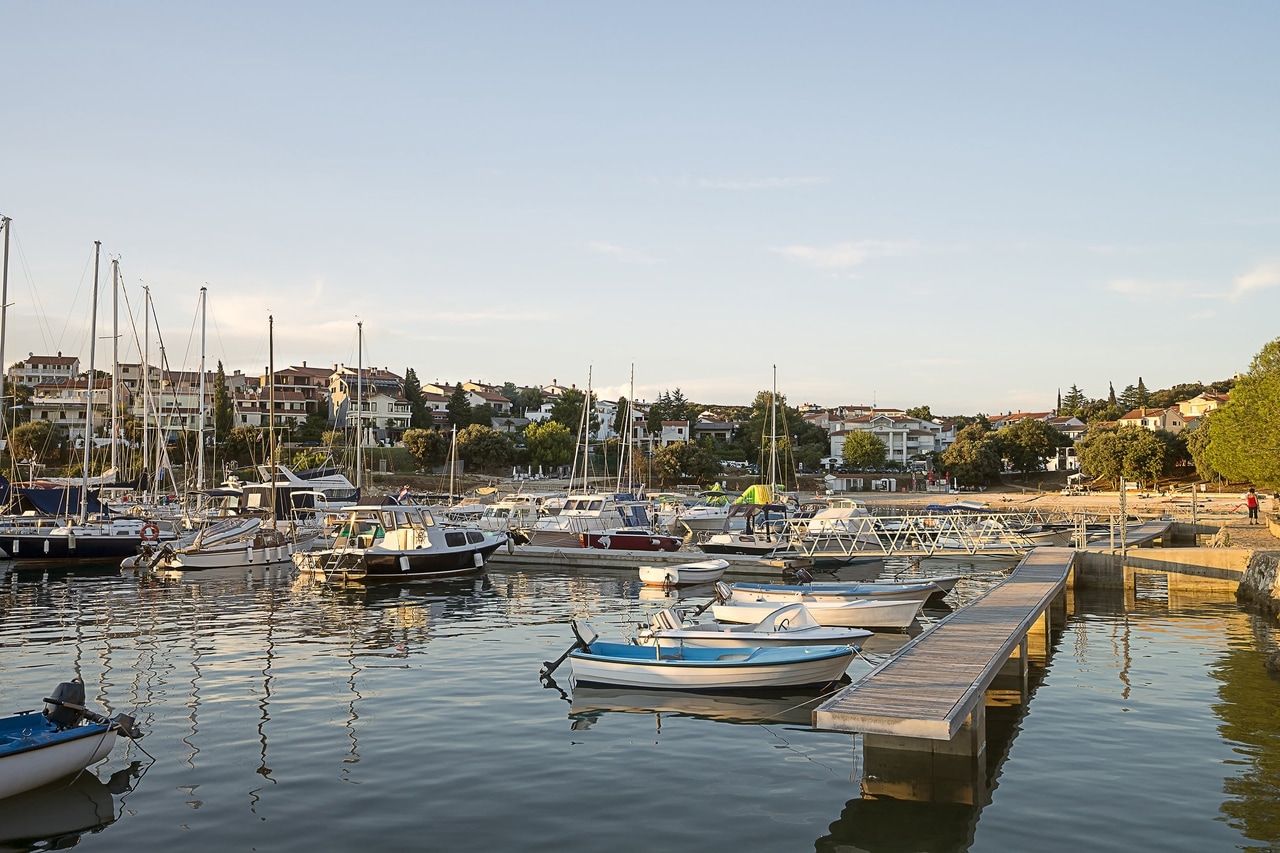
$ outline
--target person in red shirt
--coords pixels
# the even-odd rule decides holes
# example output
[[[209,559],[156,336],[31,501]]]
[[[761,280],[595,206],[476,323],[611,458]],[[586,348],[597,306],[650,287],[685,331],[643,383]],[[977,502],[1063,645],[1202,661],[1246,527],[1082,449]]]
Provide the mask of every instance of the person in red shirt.
[[[1246,506],[1249,514],[1249,524],[1254,524],[1261,523],[1258,521],[1259,505],[1259,500],[1254,487],[1250,487],[1245,499]]]

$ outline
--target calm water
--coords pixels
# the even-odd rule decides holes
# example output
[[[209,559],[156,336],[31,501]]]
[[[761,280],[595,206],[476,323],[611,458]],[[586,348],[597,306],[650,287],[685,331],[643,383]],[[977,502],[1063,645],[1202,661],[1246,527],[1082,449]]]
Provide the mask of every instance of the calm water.
[[[539,684],[538,667],[569,645],[568,618],[587,616],[607,636],[666,602],[619,573],[572,574],[546,571],[494,571],[474,582],[342,590],[316,586],[283,570],[248,576],[5,578],[0,590],[0,711],[35,707],[57,682],[79,673],[92,703],[117,711],[137,707],[153,762],[122,744],[95,775],[0,808],[0,846],[140,850],[175,842],[194,850],[401,848],[444,850],[731,850],[792,851],[1267,849],[1280,844],[1280,689],[1263,668],[1263,654],[1276,646],[1271,627],[1219,593],[1170,593],[1162,579],[1144,577],[1136,590],[1081,590],[1046,667],[1036,668],[1030,704],[990,707],[988,760],[966,787],[970,803],[916,802],[947,787],[882,761],[852,736],[808,731],[808,695],[712,700],[696,696],[569,690],[567,667],[556,690]],[[880,653],[903,641],[899,635],[873,644]],[[983,584],[971,581],[960,592],[971,597]]]

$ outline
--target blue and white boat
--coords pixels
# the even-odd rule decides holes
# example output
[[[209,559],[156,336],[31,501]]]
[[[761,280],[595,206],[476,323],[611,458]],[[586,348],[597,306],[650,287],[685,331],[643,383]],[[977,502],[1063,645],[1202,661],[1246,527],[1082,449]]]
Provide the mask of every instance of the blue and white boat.
[[[735,598],[748,597],[752,600],[770,600],[780,602],[810,602],[853,599],[902,600],[941,598],[950,592],[962,575],[948,575],[928,578],[917,582],[859,582],[841,583],[835,582],[792,584],[736,583],[731,589]]]
[[[650,646],[600,641],[590,626],[574,626],[582,643],[567,655],[572,667],[574,684],[691,691],[739,691],[822,685],[836,681],[843,676],[856,651],[850,646],[804,646],[770,647],[736,646],[712,648],[662,645]]]
[[[42,712],[26,711],[0,719],[0,800],[27,791],[76,773],[107,758],[120,735],[133,738],[138,736],[133,719],[125,714],[109,719],[84,708],[84,686],[78,679],[60,685]]]

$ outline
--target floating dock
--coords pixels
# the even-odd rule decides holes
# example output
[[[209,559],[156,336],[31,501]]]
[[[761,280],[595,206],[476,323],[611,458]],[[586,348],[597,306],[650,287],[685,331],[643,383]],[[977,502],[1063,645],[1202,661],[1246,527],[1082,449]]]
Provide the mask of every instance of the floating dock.
[[[948,741],[955,750],[977,755],[985,748],[985,718],[984,693],[1008,662],[1017,657],[1025,681],[1028,634],[1041,630],[1047,647],[1049,631],[1061,628],[1065,618],[1065,589],[1075,561],[1075,550],[1067,548],[1040,547],[1029,553],[1005,579],[979,598],[904,645],[896,654],[816,709],[812,720],[816,729],[894,736],[900,749],[932,749],[930,742]]]

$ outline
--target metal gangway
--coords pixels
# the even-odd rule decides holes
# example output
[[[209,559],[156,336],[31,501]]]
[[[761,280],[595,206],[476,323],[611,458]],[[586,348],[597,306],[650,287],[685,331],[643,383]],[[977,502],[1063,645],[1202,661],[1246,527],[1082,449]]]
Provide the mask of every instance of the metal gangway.
[[[939,514],[866,515],[840,519],[791,519],[787,521],[783,540],[787,551],[812,558],[868,556],[926,556],[964,555],[1021,556],[1040,545],[1068,545],[1076,534],[1072,526],[1047,527],[1033,515],[1026,513],[997,513],[977,511]]]

